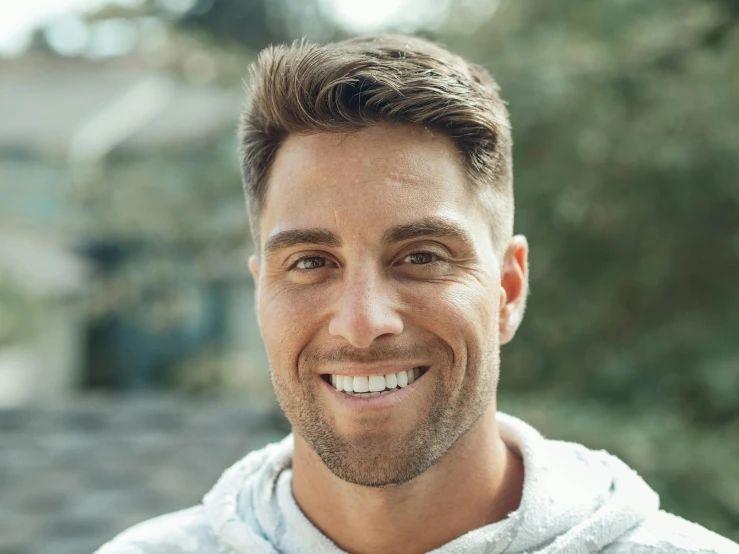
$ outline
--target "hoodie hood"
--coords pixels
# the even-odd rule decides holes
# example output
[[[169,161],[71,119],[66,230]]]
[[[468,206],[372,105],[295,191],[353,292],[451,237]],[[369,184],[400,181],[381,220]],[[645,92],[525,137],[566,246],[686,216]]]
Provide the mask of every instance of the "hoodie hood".
[[[658,511],[659,497],[636,473],[617,458],[604,451],[592,451],[578,444],[544,439],[537,431],[517,418],[499,412],[497,417],[502,439],[523,458],[525,476],[520,507],[503,520],[474,530],[433,551],[434,554],[448,554],[478,552],[488,554],[511,553],[587,553],[601,550]],[[292,434],[282,441],[250,454],[226,471],[216,485],[204,498],[205,517],[220,543],[238,554],[255,552],[292,554],[313,552],[344,553],[308,521],[294,501],[291,490],[293,439]]]

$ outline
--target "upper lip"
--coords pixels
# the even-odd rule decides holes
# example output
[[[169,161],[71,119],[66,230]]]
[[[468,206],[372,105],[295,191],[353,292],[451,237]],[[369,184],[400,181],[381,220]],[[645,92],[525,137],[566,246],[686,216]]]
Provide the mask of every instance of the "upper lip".
[[[385,375],[405,371],[419,367],[428,367],[428,364],[411,362],[400,364],[395,363],[389,364],[379,364],[356,366],[358,365],[342,365],[322,370],[320,374],[329,375],[358,376]]]

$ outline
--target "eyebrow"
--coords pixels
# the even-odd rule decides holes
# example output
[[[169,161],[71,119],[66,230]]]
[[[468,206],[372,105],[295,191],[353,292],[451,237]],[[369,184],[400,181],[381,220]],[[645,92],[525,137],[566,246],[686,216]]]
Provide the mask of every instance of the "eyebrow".
[[[280,250],[291,247],[303,244],[310,244],[319,246],[336,247],[340,247],[342,243],[336,234],[329,230],[320,228],[309,228],[307,229],[295,229],[282,231],[277,233],[268,239],[264,247],[265,256],[268,256]]]
[[[406,224],[397,225],[389,229],[383,234],[382,243],[386,245],[408,240],[430,236],[449,237],[469,245],[474,243],[470,234],[462,226],[445,219],[436,217],[428,217]]]
[[[390,245],[398,242],[431,236],[447,236],[468,244],[474,244],[471,235],[462,227],[445,219],[436,217],[430,217],[404,224],[400,224],[392,227],[383,233],[381,241],[383,245]],[[309,228],[307,229],[295,229],[278,232],[268,239],[264,247],[265,258],[283,249],[305,244],[338,248],[343,243],[334,232],[323,228]]]

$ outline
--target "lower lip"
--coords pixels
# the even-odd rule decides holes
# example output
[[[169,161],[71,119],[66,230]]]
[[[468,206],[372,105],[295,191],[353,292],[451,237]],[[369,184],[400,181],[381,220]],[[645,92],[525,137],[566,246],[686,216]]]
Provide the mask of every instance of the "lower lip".
[[[342,404],[352,409],[361,411],[370,410],[380,410],[394,407],[406,400],[416,389],[418,384],[421,380],[430,370],[429,367],[424,374],[412,383],[389,394],[368,398],[363,398],[352,396],[338,390],[319,375],[319,378],[324,387]]]

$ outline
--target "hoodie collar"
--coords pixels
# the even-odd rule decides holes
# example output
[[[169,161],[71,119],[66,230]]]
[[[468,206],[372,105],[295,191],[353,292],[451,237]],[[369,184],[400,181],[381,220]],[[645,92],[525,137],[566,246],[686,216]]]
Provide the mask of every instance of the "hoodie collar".
[[[451,554],[459,552],[483,552],[487,554],[535,552],[543,554],[592,552],[601,549],[641,522],[646,516],[658,509],[658,497],[637,474],[617,458],[603,451],[596,452],[574,443],[546,440],[534,429],[519,419],[499,412],[496,417],[503,440],[522,457],[524,464],[524,487],[520,506],[504,520],[472,531],[435,550],[433,554]],[[282,441],[251,453],[226,471],[203,501],[207,519],[222,544],[238,554],[257,551],[267,553],[324,552],[338,554],[343,552],[314,526],[299,509],[291,493],[293,438],[291,434]]]

